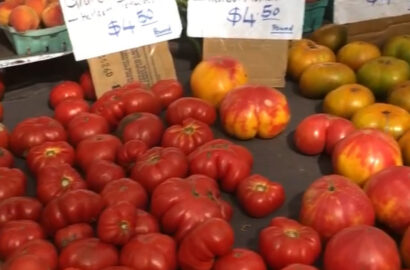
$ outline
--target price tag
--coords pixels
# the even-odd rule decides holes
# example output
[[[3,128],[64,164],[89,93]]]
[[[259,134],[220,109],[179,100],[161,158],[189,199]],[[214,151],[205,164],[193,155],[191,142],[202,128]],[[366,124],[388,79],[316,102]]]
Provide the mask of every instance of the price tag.
[[[173,39],[180,37],[182,30],[182,26],[175,0],[60,0],[62,9],[72,45],[75,58],[78,61],[142,46],[156,43]]]
[[[301,39],[303,31],[303,25],[305,0],[189,0],[188,5],[188,20],[187,35],[194,37],[223,38],[267,39]]]
[[[410,0],[334,0],[334,22],[338,24],[352,23],[356,22],[376,19],[404,15],[410,13]]]

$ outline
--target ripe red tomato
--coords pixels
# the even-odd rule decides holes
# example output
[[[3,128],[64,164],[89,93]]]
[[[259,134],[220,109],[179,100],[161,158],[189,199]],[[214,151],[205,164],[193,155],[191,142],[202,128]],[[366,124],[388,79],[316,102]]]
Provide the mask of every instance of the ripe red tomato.
[[[81,75],[79,79],[79,83],[83,91],[84,98],[88,99],[89,100],[94,100],[96,99],[96,95],[94,86],[91,75],[89,70],[85,70]]]
[[[116,248],[112,245],[103,242],[97,238],[85,238],[72,242],[63,249],[60,254],[59,261],[59,268],[62,269],[69,267],[77,267],[84,270],[98,270],[102,269],[106,267],[118,265],[119,259],[118,252]]]
[[[42,204],[36,199],[29,197],[22,197],[19,196],[15,197],[11,197],[4,200],[0,202],[0,225],[1,225],[8,221],[25,219],[32,220],[36,221],[40,219],[41,211],[42,213],[43,208]]]
[[[20,269],[29,270],[44,270],[45,265],[44,261],[39,258],[36,256],[29,254],[25,255],[24,255],[11,259],[13,260],[7,260],[5,264],[2,266],[2,270],[22,270]],[[54,268],[46,268],[49,269],[56,269]]]
[[[87,137],[83,140],[77,145],[76,150],[76,162],[85,172],[93,161],[101,159],[110,161],[114,162],[116,158],[116,154],[119,148],[122,144],[120,140],[113,135],[109,134],[98,134]]]
[[[45,237],[44,231],[41,226],[37,222],[30,220],[14,220],[4,223],[0,228],[0,257],[4,259],[9,257],[12,253],[25,243],[32,240],[37,239],[41,239]]]
[[[101,270],[134,270],[136,269],[132,268],[126,266],[111,266],[113,267],[108,267]]]
[[[116,159],[118,164],[122,166],[127,172],[131,170],[131,169],[134,165],[137,159],[144,153],[148,150],[148,148],[146,144],[141,140],[135,139],[131,140],[130,140],[125,143],[118,149],[117,153],[117,157]]]
[[[26,157],[26,161],[29,168],[35,175],[43,168],[49,166],[65,163],[70,165],[74,165],[75,150],[70,144],[65,141],[53,141],[49,142],[45,142],[30,148]]]
[[[236,195],[238,199],[240,204],[247,214],[253,217],[264,217],[268,215],[282,206],[285,200],[285,192],[283,187],[280,183],[271,181],[261,175],[255,174],[242,179],[239,184],[236,191]]]
[[[174,79],[163,79],[158,81],[151,87],[151,91],[155,93],[159,98],[163,107],[165,108],[169,106],[172,102],[183,96],[183,89],[182,85],[178,80]]]
[[[90,106],[84,99],[76,98],[70,98],[62,101],[55,107],[54,112],[54,118],[58,121],[65,126],[67,126],[71,119],[80,113],[84,112],[88,112],[90,110]]]
[[[10,137],[9,131],[6,126],[2,123],[0,123],[0,147],[2,147],[8,149],[9,145],[9,135]]]
[[[293,264],[291,265],[290,265],[286,267],[281,269],[282,270],[318,270],[317,268],[309,265],[301,264]]]
[[[138,235],[131,239],[121,250],[120,261],[122,265],[128,266],[133,268],[136,270],[147,270],[151,269],[162,270],[177,270],[177,258],[176,254],[177,250],[176,242],[169,236],[161,233],[150,233],[146,234]]]
[[[6,167],[10,168],[14,166],[14,157],[10,151],[5,148],[0,146],[0,167]]]
[[[217,115],[215,107],[210,103],[202,99],[193,97],[183,97],[176,100],[169,105],[166,111],[166,120],[169,125],[182,124],[183,120],[189,118],[193,118],[209,125],[211,125],[215,122]]]
[[[224,255],[220,257],[216,260],[214,265],[212,269],[215,270],[266,270],[267,268],[263,259],[259,254],[251,250],[239,248],[237,248]]]
[[[62,101],[69,98],[78,98],[83,99],[84,95],[83,90],[80,85],[76,82],[72,81],[63,81],[52,88],[49,95],[49,101],[52,108],[54,108]]]
[[[199,146],[215,138],[211,129],[207,124],[192,118],[188,118],[183,120],[182,124],[173,125],[167,128],[164,133],[162,139],[161,145],[164,147],[175,147],[179,148],[186,154],[190,153]]]
[[[124,201],[131,203],[136,208],[145,209],[148,201],[148,197],[147,193],[141,184],[129,178],[122,178],[111,181],[105,185],[103,189],[100,193],[104,201],[107,206],[113,205],[119,202]]]
[[[148,193],[152,193],[155,187],[167,179],[173,177],[185,177],[188,172],[188,162],[186,156],[180,149],[172,147],[162,148],[164,147],[154,147],[142,154],[131,171],[131,178],[140,183],[146,189]]]
[[[280,269],[286,266],[296,263],[309,264],[313,264],[320,254],[321,250],[321,240],[319,235],[315,230],[310,227],[304,226],[294,220],[283,217],[277,217],[271,220],[270,225],[261,231],[259,237],[259,249],[261,254],[264,258],[270,268],[275,269]]]
[[[111,182],[111,181],[125,177],[125,173],[122,167],[115,163],[107,160],[97,159],[90,164],[86,171],[86,178],[87,186],[91,189],[97,192],[101,192],[107,183]]]
[[[16,168],[12,168],[0,167],[0,202],[5,199],[15,196],[20,196],[25,194],[26,188],[27,178],[25,174],[21,170]]]
[[[94,232],[92,226],[86,223],[78,223],[76,224],[70,225],[61,229],[60,229],[55,233],[54,238],[54,242],[58,249],[62,249],[66,247],[67,245],[76,240],[87,238],[90,238],[94,236]]]
[[[139,209],[137,209],[136,214],[137,215],[135,225],[135,234],[143,234],[160,232],[160,230],[158,222],[156,218],[151,214],[143,210]]]
[[[93,135],[100,134],[106,134],[110,132],[110,128],[108,123],[106,119],[99,115],[93,113],[85,112],[81,112],[73,117],[69,122],[67,126],[67,131],[69,139],[72,144],[76,145],[82,140]]]

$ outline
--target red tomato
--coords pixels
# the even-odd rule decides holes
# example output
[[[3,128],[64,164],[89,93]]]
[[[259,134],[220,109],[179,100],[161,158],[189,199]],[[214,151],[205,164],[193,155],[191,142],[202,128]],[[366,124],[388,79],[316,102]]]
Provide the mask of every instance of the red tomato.
[[[135,234],[143,234],[160,232],[160,230],[159,225],[157,220],[154,216],[147,212],[143,210],[139,209],[137,209],[136,214],[137,215],[135,225]]]
[[[96,219],[102,211],[104,204],[100,195],[89,190],[78,189],[69,191],[49,202],[44,209],[42,215],[42,224],[45,230],[51,235],[52,235],[58,230],[69,225],[77,223],[90,222]]]
[[[236,195],[238,199],[240,204],[247,214],[253,217],[264,217],[268,215],[282,206],[285,200],[285,192],[283,187],[280,183],[271,181],[263,176],[256,174],[254,174],[242,180],[239,184],[236,191]]]
[[[76,148],[76,162],[85,172],[87,169],[94,160],[98,160],[102,159],[114,162],[116,158],[116,154],[118,150],[122,144],[118,138],[113,135],[109,134],[97,134],[86,138],[79,143]]]
[[[105,205],[109,206],[115,204],[119,202],[124,201],[131,203],[136,208],[145,209],[147,205],[148,197],[147,193],[141,184],[129,178],[122,178],[111,181],[105,185],[103,189],[100,193],[105,203]]]
[[[10,135],[10,148],[15,155],[20,156],[25,156],[30,148],[37,145],[47,141],[65,141],[67,137],[64,127],[56,120],[47,116],[40,116],[36,117],[28,118],[18,123],[13,130]]]
[[[101,192],[107,183],[111,182],[111,181],[125,177],[125,173],[122,167],[113,162],[105,160],[99,160],[97,159],[90,164],[86,171],[86,178],[87,186],[91,189],[97,192]]]
[[[13,252],[25,243],[32,240],[37,239],[41,239],[45,237],[44,231],[38,223],[31,220],[15,220],[4,223],[0,228],[0,257],[4,259],[9,257]]]
[[[409,267],[410,265],[410,227],[408,227],[405,231],[400,242],[400,253],[405,266]]]
[[[180,149],[172,147],[162,148],[164,147],[154,147],[142,154],[131,171],[131,178],[139,182],[146,189],[148,193],[152,193],[155,187],[167,179],[173,177],[185,177],[188,172],[188,164],[186,156]]]
[[[2,147],[8,149],[9,145],[9,137],[10,135],[8,130],[6,126],[2,123],[0,123],[0,147]]]
[[[70,98],[78,98],[83,99],[84,95],[83,90],[80,85],[76,82],[72,81],[63,81],[52,88],[49,95],[49,101],[52,108],[54,108],[60,103],[64,100]]]
[[[134,268],[132,268],[124,266],[111,266],[113,267],[108,267],[101,270],[134,270]]]
[[[280,269],[286,266],[296,263],[309,264],[313,264],[320,254],[321,250],[321,240],[319,234],[314,229],[302,225],[294,220],[283,217],[277,217],[271,220],[270,226],[265,228],[260,232],[259,239],[259,249],[261,254],[264,258],[270,268],[275,269]]]
[[[135,233],[135,224],[137,216],[136,215],[136,210],[133,204],[125,201],[121,201],[116,204],[107,207],[101,214],[98,220],[97,229],[97,235],[102,241],[116,245],[125,245],[131,238]]]
[[[210,127],[206,124],[200,121],[196,120],[192,118],[188,118],[183,120],[182,125],[177,124],[169,127],[164,132],[161,145],[164,147],[175,147],[179,148],[186,154],[190,153],[199,146],[213,139],[214,137],[213,133]]]
[[[70,144],[65,141],[53,141],[49,142],[45,142],[30,148],[26,157],[26,161],[29,168],[35,175],[43,168],[49,166],[65,163],[70,165],[74,165],[75,150]]]
[[[148,149],[147,145],[141,140],[135,139],[134,140],[130,140],[125,143],[118,149],[117,154],[117,163],[123,167],[127,172],[133,167],[137,159],[144,153],[148,150]]]
[[[152,147],[159,144],[164,130],[164,126],[161,119],[156,115],[149,113],[142,112],[140,113],[135,113],[128,115],[121,120],[118,126],[117,131],[117,135],[125,142],[136,139],[143,141],[148,147]]]
[[[89,70],[85,70],[81,75],[79,79],[79,83],[83,91],[84,98],[88,99],[89,100],[96,100],[96,95],[94,86],[91,75]]]
[[[291,265],[290,265],[286,267],[281,269],[282,270],[318,270],[317,268],[309,265],[301,264],[293,264]]]
[[[193,118],[209,125],[211,125],[215,122],[217,115],[216,110],[214,106],[208,102],[202,99],[193,97],[183,97],[176,100],[169,105],[166,112],[166,120],[169,125],[182,124],[183,120],[189,118]]]
[[[77,267],[84,270],[99,270],[106,267],[111,266],[118,265],[119,258],[117,249],[112,245],[104,243],[100,240],[96,238],[85,238],[72,242],[64,248],[60,254],[59,261],[59,268],[62,269],[69,267]]]
[[[84,99],[76,98],[70,98],[64,100],[57,105],[54,110],[54,118],[59,121],[59,122],[65,126],[67,126],[71,119],[80,113],[84,112],[88,112],[90,108],[90,106]]]
[[[71,190],[82,189],[86,189],[87,187],[86,183],[83,179],[81,175],[73,167],[65,163],[44,167],[40,170],[36,177],[36,195],[39,200],[45,204],[55,198],[59,197],[66,192]]]
[[[128,266],[133,268],[136,270],[177,270],[177,260],[176,256],[177,248],[175,241],[167,235],[158,233],[148,233],[150,234],[137,235],[121,249],[120,261],[122,265]]]
[[[250,174],[253,163],[253,157],[249,150],[242,146],[235,144],[230,141],[223,139],[215,139],[204,144],[196,149],[188,156],[191,174],[204,174],[212,178],[220,181],[221,190],[228,192],[233,192],[236,190],[238,183]]]
[[[174,236],[178,241],[184,237],[189,231],[209,218],[214,217],[222,218],[226,220],[230,220],[232,213],[232,208],[227,202],[221,199],[220,191],[216,181],[204,175],[192,175],[187,178],[169,178],[155,189],[151,197],[151,212],[161,223],[163,232]]]
[[[6,167],[10,168],[14,166],[14,157],[10,151],[5,148],[0,146],[0,167]]]
[[[183,89],[182,85],[178,80],[174,79],[163,79],[158,81],[151,87],[151,91],[155,93],[159,98],[163,107],[165,108],[169,106],[172,102],[183,96]]]
[[[18,197],[11,197],[4,200],[0,202],[0,225],[8,221],[15,220],[27,219],[36,221],[39,220],[43,207],[41,203],[37,200],[33,198],[27,197],[22,197],[16,196]]]
[[[13,260],[9,260],[3,265],[2,270],[23,270],[21,269],[28,270],[44,270],[44,263],[45,264],[43,260],[42,260],[36,256],[29,254],[25,255],[24,255],[14,258]],[[45,268],[47,269],[56,269],[54,268]]]
[[[16,168],[12,168],[0,167],[0,202],[5,199],[15,196],[21,196],[25,194],[26,188],[27,178],[25,174],[21,170]]]
[[[234,240],[234,235],[233,230],[227,221],[219,218],[210,218],[197,226],[193,229],[183,238],[178,251],[178,259],[181,270],[200,269],[212,269],[215,261],[215,257],[226,255],[231,251]]]
[[[80,141],[93,135],[100,134],[106,134],[110,132],[110,128],[108,123],[105,118],[99,115],[93,113],[85,112],[81,112],[73,117],[69,122],[67,126],[67,131],[69,139],[72,144],[77,145]]]
[[[70,243],[76,240],[93,237],[94,233],[93,229],[90,224],[84,223],[79,223],[71,225],[70,225],[59,230],[55,233],[54,238],[54,242],[58,249],[62,249],[64,248]]]
[[[236,248],[216,260],[214,265],[212,269],[215,270],[265,270],[267,269],[262,257],[257,253],[248,249],[244,249]]]

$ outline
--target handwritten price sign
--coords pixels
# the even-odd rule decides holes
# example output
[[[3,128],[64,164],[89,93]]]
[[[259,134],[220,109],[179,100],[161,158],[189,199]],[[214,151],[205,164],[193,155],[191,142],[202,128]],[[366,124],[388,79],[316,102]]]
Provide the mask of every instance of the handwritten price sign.
[[[155,43],[177,38],[181,35],[182,27],[177,7],[175,0],[60,0],[73,49],[76,60],[82,60]]]
[[[300,39],[303,32],[303,21],[305,0],[189,0],[188,5],[188,25],[187,32],[189,36],[196,37],[238,38],[259,39]]]
[[[410,0],[334,0],[334,22],[339,24],[350,23],[388,17],[404,15],[410,13]]]

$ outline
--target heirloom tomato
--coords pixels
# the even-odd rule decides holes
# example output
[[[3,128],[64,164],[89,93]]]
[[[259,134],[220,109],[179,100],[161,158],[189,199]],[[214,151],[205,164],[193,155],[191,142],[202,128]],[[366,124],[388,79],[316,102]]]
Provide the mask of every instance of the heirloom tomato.
[[[17,197],[11,197],[4,200],[0,202],[0,225],[12,220],[18,220],[25,219],[32,220],[36,221],[40,219],[40,216],[42,212],[43,208],[42,204],[35,198],[27,197],[15,196]]]
[[[358,82],[372,90],[376,97],[377,98],[383,99],[387,97],[388,91],[398,84],[407,81],[410,77],[410,67],[408,63],[402,60],[395,58],[386,56],[382,56],[374,59],[367,62],[358,70],[357,74]]]
[[[167,179],[173,177],[185,177],[188,173],[188,163],[187,158],[184,153],[180,149],[173,147],[155,147],[150,149],[140,156],[131,171],[131,178],[140,183],[146,189],[148,193],[152,193],[156,187]]]
[[[171,126],[166,129],[163,135],[161,145],[164,147],[176,147],[182,150],[186,154],[190,153],[199,146],[215,138],[211,129],[207,124],[192,118],[188,118],[184,120],[182,124],[176,124]]]
[[[87,112],[81,112],[72,118],[69,122],[67,126],[67,131],[70,142],[74,145],[77,145],[80,141],[93,135],[100,134],[106,134],[110,132],[110,128],[108,123],[105,118],[99,115]]]
[[[125,266],[110,266],[112,267],[108,267],[101,269],[104,270],[134,270],[134,268],[132,268]]]
[[[41,226],[37,222],[30,220],[14,220],[4,223],[0,228],[0,257],[4,259],[9,257],[13,252],[25,243],[32,240],[37,239],[41,239],[45,237],[44,231]]]
[[[51,90],[49,96],[49,102],[52,108],[56,108],[58,104],[62,102],[64,100],[71,98],[76,98],[83,99],[84,95],[83,90],[80,85],[76,82],[72,81],[63,81],[54,86]]]
[[[198,98],[192,97],[183,97],[176,100],[169,105],[166,111],[166,120],[169,125],[182,124],[185,119],[192,118],[196,119],[209,125],[212,125],[216,120],[217,116],[216,109],[208,102],[204,100]]]
[[[178,259],[181,270],[211,270],[213,267],[215,262],[215,258],[223,256],[227,254],[231,251],[234,240],[234,233],[232,228],[228,222],[223,219],[217,218],[211,218],[198,225],[189,232],[187,234],[181,241],[178,252]]]
[[[264,261],[262,257],[257,253],[251,250],[239,248],[236,248],[228,253],[216,259],[215,263],[212,269],[215,270],[265,270],[267,269]]]
[[[9,147],[9,135],[10,137],[9,131],[6,126],[2,123],[0,123],[0,147],[2,147],[8,149]]]
[[[0,202],[8,198],[16,196],[20,196],[24,195],[26,190],[27,178],[25,174],[21,170],[17,168],[12,168],[0,167]]]
[[[89,70],[85,70],[81,75],[79,79],[79,83],[83,91],[83,97],[89,100],[94,100],[96,99],[96,95],[94,86],[92,78]]]
[[[389,92],[387,102],[394,105],[398,106],[404,109],[409,112],[410,112],[410,80],[408,80],[393,87]]]
[[[0,167],[5,167],[10,168],[14,166],[14,157],[10,151],[5,148],[1,147],[0,148]]]
[[[261,175],[257,174],[253,174],[243,179],[239,184],[236,191],[236,195],[239,202],[241,206],[245,211],[249,215],[253,217],[263,217],[268,215],[274,211],[281,207],[285,200],[285,192],[283,187],[280,183],[271,181]]]
[[[86,223],[76,223],[60,229],[55,233],[54,238],[54,242],[57,248],[61,250],[61,249],[65,248],[68,244],[72,242],[80,239],[89,238],[94,236],[94,232],[92,226]]]
[[[119,179],[125,177],[125,173],[123,168],[117,164],[111,161],[103,160],[94,160],[89,166],[86,171],[86,180],[88,188],[97,192],[101,192],[106,184],[114,180]]]
[[[253,163],[253,157],[249,150],[242,146],[233,143],[224,139],[214,139],[200,146],[190,153],[188,157],[191,174],[203,174],[215,179],[219,180],[220,184],[222,190],[228,192],[234,192],[239,182],[250,174]]]
[[[29,270],[45,270],[44,261],[37,257],[33,255],[27,254],[29,255],[23,255],[15,258],[11,260],[7,260],[5,264],[2,266],[2,270],[22,270],[20,269]],[[54,268],[45,268],[48,269],[56,269]]]
[[[125,142],[117,151],[116,160],[118,164],[122,166],[127,172],[131,170],[135,163],[138,158],[144,153],[148,150],[148,146],[141,140],[135,139]]]
[[[348,31],[347,27],[344,25],[335,24],[329,23],[330,24],[325,24],[320,27],[314,31],[311,36],[312,40],[318,44],[323,45],[329,48],[333,51],[338,51],[341,47],[345,45],[347,41]],[[306,3],[312,3],[317,2],[314,0],[307,0]]]
[[[347,65],[354,70],[357,71],[362,65],[370,60],[380,57],[381,55],[380,49],[375,45],[371,43],[363,41],[354,41],[347,44],[340,49],[337,54],[337,61]]]
[[[162,107],[166,108],[167,107],[174,101],[183,96],[183,89],[182,85],[178,80],[174,79],[163,79],[158,81],[152,85],[151,90],[155,94],[157,95],[161,102],[162,106]]]
[[[64,163],[71,165],[74,165],[75,150],[70,144],[65,141],[53,141],[49,142],[44,142],[38,145],[31,147],[26,156],[26,162],[30,170],[36,175],[42,168],[54,165],[58,165]]]
[[[151,207],[150,212],[158,219],[161,224],[163,232],[172,235],[179,241],[192,229],[199,224],[212,217],[222,218],[226,220],[230,220],[232,213],[232,208],[226,201],[222,200],[220,192],[216,181],[204,175],[192,175],[187,178],[170,178],[158,186],[154,191],[151,197]]]
[[[400,241],[400,250],[401,256],[406,267],[410,267],[410,227],[408,227],[405,231],[404,235],[403,236]]]
[[[324,270],[346,270],[347,264],[349,270],[361,270],[365,269],[382,270],[400,270],[401,263],[398,249],[394,240],[386,233],[380,229],[372,226],[364,225],[359,225],[346,228],[341,231],[332,237],[326,246],[324,254]]]
[[[250,139],[257,136],[263,138],[273,138],[282,132],[286,127],[290,120],[290,113],[288,103],[286,97],[279,91],[270,87],[259,85],[247,85],[235,88],[226,95],[222,101],[219,109],[221,121],[225,131],[230,135],[243,140]]]
[[[138,209],[135,211],[137,212],[137,216],[135,224],[135,234],[143,234],[159,232],[160,230],[159,225],[157,220],[154,216],[144,210]]]
[[[83,270],[99,270],[109,266],[113,266],[118,265],[119,259],[119,255],[117,249],[113,245],[102,242],[99,238],[85,238],[69,243],[61,252],[59,258],[59,269],[63,269],[69,267],[77,267]]]
[[[390,56],[405,60],[406,61],[410,64],[410,35],[406,34],[408,35],[402,35],[394,36],[391,38],[384,44],[383,49],[383,55]]]
[[[410,167],[404,166],[394,166],[382,170],[372,175],[366,183],[365,187],[365,191],[372,203],[378,220],[396,232],[396,233],[403,234],[406,229],[410,224],[410,205],[406,202],[410,201]]]
[[[241,62],[233,58],[225,56],[215,56],[201,61],[193,70],[190,79],[191,93],[192,91],[193,96],[203,99],[209,102],[214,106],[218,106],[221,101],[227,93],[237,86],[243,85],[248,82],[247,72]]]
[[[83,99],[75,98],[72,98],[61,101],[54,110],[54,118],[66,127],[72,118],[79,114],[80,113],[84,112],[88,112],[90,108],[90,106],[87,101]]]
[[[321,250],[321,240],[319,234],[312,228],[301,224],[294,220],[283,217],[276,217],[271,220],[270,225],[262,230],[259,235],[259,253],[263,256],[269,267],[273,269],[281,269],[286,266],[296,263],[313,264],[320,254]]]
[[[399,140],[399,144],[401,149],[402,155],[403,160],[405,165],[410,165],[410,130],[408,130]]]
[[[371,175],[385,168],[397,165],[402,165],[402,159],[399,145],[392,136],[376,129],[362,129],[353,132],[347,136],[335,146],[332,155],[332,160],[333,168],[336,174],[339,174],[347,177],[359,185],[363,185]]]
[[[302,264],[301,264],[292,264],[288,266],[281,269],[282,270],[318,270],[318,268],[308,265]]]
[[[47,141],[64,141],[68,138],[65,130],[63,126],[56,120],[50,117],[46,116],[40,116],[38,117],[34,117],[28,118],[18,123],[12,131],[10,135],[10,148],[15,155],[20,156],[25,156],[30,148],[37,145],[41,144]]]
[[[86,189],[87,186],[85,182],[79,172],[70,165],[65,163],[58,164],[50,165],[44,167],[37,173],[36,180],[36,196],[41,202],[45,204],[55,198],[60,196],[66,192],[71,190],[82,189]]]
[[[306,190],[303,195],[302,200],[299,219],[301,223],[314,229],[318,232],[323,240],[327,240],[344,228],[356,225],[373,225],[375,220],[375,214],[372,203],[363,190],[349,179],[342,176],[333,174],[321,177],[314,181]]]
[[[122,265],[129,266],[136,270],[177,270],[177,255],[176,257],[177,247],[176,243],[172,238],[167,235],[159,233],[149,233],[147,234],[137,235],[128,242],[121,250],[120,261]]]
[[[352,116],[352,121],[358,129],[371,128],[375,128],[385,132],[391,135],[396,139],[400,138],[410,127],[410,114],[405,110],[397,106],[389,104],[383,103],[375,103],[359,110]]]
[[[136,208],[145,209],[148,201],[148,197],[147,193],[141,184],[129,178],[121,178],[109,182],[105,185],[103,189],[100,193],[104,201],[107,206],[113,205],[119,202],[124,201],[131,203]]]
[[[102,159],[114,162],[116,158],[117,151],[121,147],[122,143],[116,136],[109,134],[96,134],[86,138],[79,143],[76,148],[76,162],[82,170],[86,171],[93,161]]]
[[[137,113],[133,113],[128,115],[121,120],[119,124],[116,132],[118,137],[122,139],[123,143],[131,140],[136,139],[143,141],[148,147],[152,147],[157,145],[160,143],[163,131],[164,131],[164,126],[161,119],[158,116],[151,113],[143,112],[139,112]]]
[[[44,228],[49,235],[53,235],[58,230],[72,224],[85,222],[86,223],[94,221],[99,215],[103,209],[104,205],[102,198],[100,195],[89,190],[81,189],[69,191],[49,202],[45,207],[42,213],[42,224]]]

